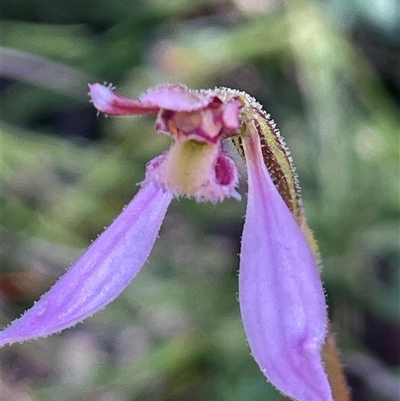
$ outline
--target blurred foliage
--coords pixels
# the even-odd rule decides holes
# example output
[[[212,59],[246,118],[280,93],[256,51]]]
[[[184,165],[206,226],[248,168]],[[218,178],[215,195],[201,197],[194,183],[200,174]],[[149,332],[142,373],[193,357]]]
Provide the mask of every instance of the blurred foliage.
[[[4,326],[37,299],[113,219],[136,192],[136,184],[143,179],[145,163],[168,147],[168,138],[154,134],[153,118],[98,118],[86,96],[87,82],[112,81],[125,96],[137,97],[141,91],[162,82],[182,82],[197,89],[222,85],[244,90],[257,98],[274,117],[290,148],[298,170],[308,220],[319,242],[324,266],[323,275],[332,317],[355,400],[398,400],[400,351],[399,280],[399,111],[400,97],[398,5],[396,1],[294,0],[107,1],[2,0],[1,151],[1,204],[2,226],[1,267],[2,321]],[[249,354],[236,302],[238,257],[245,203],[229,200],[219,205],[197,204],[189,200],[174,201],[148,264],[132,285],[106,309],[80,325],[55,336],[1,350],[3,400],[78,401],[134,401],[145,400],[258,401],[283,399],[264,379]]]

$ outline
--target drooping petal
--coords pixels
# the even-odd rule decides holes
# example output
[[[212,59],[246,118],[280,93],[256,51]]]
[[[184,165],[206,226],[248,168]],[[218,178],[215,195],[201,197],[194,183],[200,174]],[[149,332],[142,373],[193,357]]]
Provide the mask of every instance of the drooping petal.
[[[248,202],[242,242],[239,282],[239,299],[242,318],[252,354],[266,377],[281,391],[294,399],[302,401],[332,401],[331,391],[321,359],[321,348],[325,338],[327,320],[324,294],[317,267],[313,255],[301,230],[275,187],[263,162],[258,136],[250,136],[243,141],[248,171]]]
[[[150,183],[141,189],[135,197],[111,225],[98,238],[83,255],[55,285],[29,310],[21,317],[0,333],[0,346],[48,335],[72,326],[104,307],[118,296],[138,273],[146,261],[153,246],[159,231],[172,195],[160,189]]]
[[[128,115],[151,114],[156,114],[159,110],[159,106],[150,102],[134,100],[118,95],[112,90],[110,86],[106,86],[97,83],[89,85],[89,93],[93,103],[97,110],[109,115]]]

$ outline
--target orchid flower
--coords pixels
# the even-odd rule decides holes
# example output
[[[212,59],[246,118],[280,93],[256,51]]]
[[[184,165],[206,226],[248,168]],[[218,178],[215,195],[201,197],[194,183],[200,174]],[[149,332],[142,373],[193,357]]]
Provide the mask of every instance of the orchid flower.
[[[296,179],[289,154],[274,123],[255,100],[245,93],[223,88],[204,91],[193,91],[182,85],[163,85],[149,90],[137,101],[117,95],[110,86],[94,84],[90,86],[90,95],[96,109],[109,115],[157,114],[156,131],[172,137],[171,148],[148,163],[145,178],[138,193],[118,217],[93,243],[83,255],[34,306],[0,333],[0,345],[10,344],[49,335],[72,326],[93,314],[115,299],[136,276],[148,258],[171,200],[180,196],[192,197],[199,202],[204,201],[218,202],[227,197],[239,199],[237,167],[222,145],[225,140],[233,140],[246,163],[248,176],[248,198],[240,258],[239,297],[242,320],[252,355],[268,380],[286,395],[300,401],[332,401],[331,390],[321,358],[321,349],[325,339],[327,320],[324,294],[315,258],[304,233],[304,221]]]

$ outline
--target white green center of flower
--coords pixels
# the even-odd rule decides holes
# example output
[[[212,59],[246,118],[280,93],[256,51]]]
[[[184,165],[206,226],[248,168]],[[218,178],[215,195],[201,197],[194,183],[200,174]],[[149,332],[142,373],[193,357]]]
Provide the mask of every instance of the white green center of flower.
[[[168,152],[152,160],[147,167],[147,171],[146,182],[150,180],[177,196],[183,195],[189,197],[193,197],[200,201],[208,200],[214,202],[220,201],[227,197],[241,198],[235,189],[238,181],[238,177],[235,164],[221,149],[222,145],[220,141],[216,143],[202,142],[190,139],[186,140],[180,140],[176,140]]]

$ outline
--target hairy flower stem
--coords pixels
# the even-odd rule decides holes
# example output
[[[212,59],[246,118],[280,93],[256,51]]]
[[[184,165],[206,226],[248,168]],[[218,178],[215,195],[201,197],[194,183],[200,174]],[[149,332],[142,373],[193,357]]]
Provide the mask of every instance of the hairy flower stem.
[[[329,330],[327,334],[326,341],[323,347],[323,359],[330,384],[335,401],[351,401],[350,390],[348,386],[340,359],[340,355],[336,346],[336,342],[335,337],[331,330],[331,328],[329,325]]]

